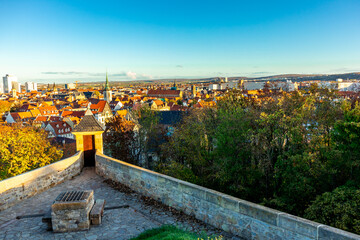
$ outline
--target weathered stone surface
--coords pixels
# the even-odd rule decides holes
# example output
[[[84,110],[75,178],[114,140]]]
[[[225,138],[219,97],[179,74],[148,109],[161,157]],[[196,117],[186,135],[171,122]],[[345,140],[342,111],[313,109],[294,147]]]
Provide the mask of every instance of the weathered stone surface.
[[[254,218],[255,219],[268,223],[275,226],[277,225],[277,217],[279,213],[281,213],[282,212],[276,210],[265,207],[258,204],[256,204],[243,200],[239,200],[239,212],[243,214]]]
[[[338,229],[328,226],[322,225],[320,227],[319,225],[318,239],[321,240],[359,240],[360,238],[360,236],[355,234],[354,234]]]
[[[77,239],[126,240],[136,236],[146,230],[166,224],[171,224],[185,228],[198,233],[205,232],[209,235],[215,234],[216,236],[223,235],[225,240],[236,239],[230,233],[224,233],[220,230],[205,224],[190,220],[182,215],[175,215],[165,209],[146,204],[140,200],[140,195],[135,193],[127,194],[112,188],[108,184],[104,182],[105,179],[95,173],[94,169],[85,168],[80,175],[76,177],[25,200],[5,210],[0,212],[0,239],[12,240],[17,239],[35,240],[64,239]],[[95,226],[91,226],[89,230],[85,231],[58,233],[47,231],[47,224],[42,222],[40,217],[15,219],[16,216],[28,215],[45,213],[50,207],[56,197],[63,191],[80,190],[86,190],[89,189],[94,189],[94,197],[106,200],[106,207],[113,207],[127,205],[130,207],[110,209],[105,210],[101,225]]]
[[[73,156],[38,169],[28,172],[22,174],[17,176],[0,181],[0,211],[8,208],[16,204],[22,200],[44,191],[49,188],[75,176],[80,174],[83,164],[83,152],[79,152]]]
[[[97,199],[93,207],[90,212],[90,220],[92,225],[100,225],[101,223],[101,219],[103,215],[105,203],[105,200],[103,199]]]
[[[54,232],[64,232],[77,231],[88,230],[90,227],[90,212],[93,207],[94,203],[94,195],[93,190],[89,190],[84,193],[88,193],[86,199],[72,202],[66,202],[56,201],[51,205],[52,212],[51,214],[52,228]]]
[[[316,239],[317,235],[318,226],[322,225],[321,224],[305,219],[291,215],[287,214],[279,214],[278,217],[278,226],[282,228],[286,229],[311,238]]]
[[[345,231],[337,232],[332,232],[320,227],[318,223],[313,222],[269,208],[243,200],[215,191],[167,176],[154,172],[114,159],[108,157],[102,154],[97,154],[96,159],[97,167],[96,171],[100,175],[128,186],[137,192],[155,199],[159,199],[165,204],[171,206],[214,226],[247,239],[274,239],[278,240],[299,239],[304,240],[319,239],[324,236],[322,239],[350,239]],[[132,176],[127,178],[119,177],[129,173]],[[126,173],[121,173],[122,169],[126,169]],[[339,238],[328,238],[336,235]]]

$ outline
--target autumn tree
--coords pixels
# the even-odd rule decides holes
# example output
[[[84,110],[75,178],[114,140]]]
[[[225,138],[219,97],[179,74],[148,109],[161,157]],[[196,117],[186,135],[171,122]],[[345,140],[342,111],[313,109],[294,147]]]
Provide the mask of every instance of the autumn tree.
[[[9,111],[10,111],[11,107],[11,103],[10,103],[7,101],[0,101],[0,116],[5,113]]]
[[[104,149],[107,154],[117,159],[128,162],[134,164],[138,164],[136,156],[136,150],[134,145],[135,143],[135,135],[134,128],[135,124],[132,122],[127,120],[121,116],[116,116],[106,123],[106,130],[104,134]]]
[[[160,145],[163,140],[164,133],[162,129],[159,124],[160,119],[156,111],[151,110],[148,105],[144,105],[137,110],[132,112],[132,117],[136,123],[135,132],[135,140],[137,156],[137,161],[142,163],[141,165],[146,168],[152,168],[153,163],[147,156],[148,152],[153,152],[159,155],[160,153]]]
[[[4,125],[0,127],[0,180],[20,174],[46,165],[52,163],[61,159],[62,151],[51,145],[47,139],[47,135],[45,131],[33,127],[17,126],[8,126]]]

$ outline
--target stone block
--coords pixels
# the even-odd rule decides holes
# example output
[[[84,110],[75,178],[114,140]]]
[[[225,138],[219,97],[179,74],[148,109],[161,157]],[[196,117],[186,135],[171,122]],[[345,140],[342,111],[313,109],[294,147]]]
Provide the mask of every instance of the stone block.
[[[359,240],[360,238],[360,236],[349,232],[344,231],[339,229],[324,225],[320,225],[318,229],[318,240]]]
[[[239,200],[239,213],[249,216],[257,220],[263,221],[263,222],[271,224],[275,226],[277,226],[277,214],[282,212],[272,209],[256,204],[243,200]]]
[[[178,186],[179,186],[179,190],[183,193],[185,193],[191,196],[195,197],[199,199],[206,199],[206,191],[200,187],[196,185],[188,183],[179,183]]]
[[[209,191],[206,191],[206,198],[205,196],[206,201],[207,201],[218,206],[221,205],[222,197],[222,195],[217,193],[218,192],[209,189]]]
[[[101,220],[103,215],[105,203],[105,200],[103,199],[97,199],[91,211],[90,212],[90,216],[91,224],[94,225],[99,225],[101,224]]]
[[[222,195],[222,199],[220,203],[222,207],[231,211],[235,211],[235,212],[239,211],[239,199],[228,195]]]
[[[51,208],[52,210],[51,217],[52,223],[52,227],[54,232],[65,232],[87,230],[90,228],[90,212],[94,204],[94,197],[92,189],[91,191],[85,191],[86,195],[86,199],[80,199],[75,201],[71,201],[63,200],[60,196],[54,203]]]
[[[293,215],[285,214],[280,213],[279,215],[278,213],[278,227],[291,231],[298,233],[298,234],[306,236],[315,239],[317,235],[317,231],[318,227],[320,224],[309,220],[294,216]]]

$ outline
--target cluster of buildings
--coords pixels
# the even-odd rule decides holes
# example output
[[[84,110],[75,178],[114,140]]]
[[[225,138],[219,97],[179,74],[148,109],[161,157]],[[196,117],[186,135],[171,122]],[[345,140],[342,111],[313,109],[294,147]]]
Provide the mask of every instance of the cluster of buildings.
[[[171,126],[181,120],[181,116],[190,109],[202,108],[215,106],[218,100],[230,89],[241,89],[245,96],[255,98],[261,97],[264,92],[270,92],[293,91],[310,85],[312,83],[294,83],[290,81],[273,82],[259,81],[228,81],[227,77],[216,82],[200,83],[193,84],[189,83],[160,83],[156,85],[124,87],[110,87],[107,75],[105,84],[102,89],[94,89],[78,88],[69,84],[64,88],[55,88],[55,83],[51,89],[50,85],[39,90],[36,83],[30,82],[25,82],[25,89],[21,89],[21,85],[17,81],[16,76],[6,74],[1,85],[0,108],[2,104],[13,107],[0,113],[0,121],[10,124],[18,123],[32,125],[42,128],[49,132],[49,138],[62,139],[73,139],[72,130],[84,116],[88,108],[97,120],[103,125],[114,116],[120,116],[131,118],[131,112],[140,108],[145,105],[149,106],[151,110],[158,111],[161,117],[160,123]],[[360,83],[339,80],[334,83],[325,84],[320,82],[319,86],[327,87],[342,90],[346,93],[350,90],[360,92]]]
[[[17,92],[22,92],[21,83],[19,83],[17,77],[14,75],[8,74],[4,76],[0,82],[0,94]],[[25,82],[25,90],[26,92],[37,91],[37,83],[31,82]]]

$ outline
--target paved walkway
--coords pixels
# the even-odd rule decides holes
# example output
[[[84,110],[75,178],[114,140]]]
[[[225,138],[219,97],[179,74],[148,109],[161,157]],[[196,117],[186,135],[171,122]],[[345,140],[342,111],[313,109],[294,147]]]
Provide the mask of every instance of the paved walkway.
[[[104,182],[105,179],[95,174],[94,168],[84,168],[83,172],[78,176],[21,202],[10,208],[0,212],[0,239],[68,239],[129,239],[138,235],[145,230],[160,226],[164,224],[172,224],[197,232],[205,232],[210,235],[212,234],[225,236],[225,239],[238,239],[230,235],[214,228],[208,225],[202,224],[187,218],[183,218],[159,208],[144,203],[138,194],[134,193],[125,193],[114,189]],[[52,203],[59,193],[69,190],[94,190],[95,199],[101,198],[106,200],[106,207],[119,207],[128,205],[128,207],[110,209],[105,211],[102,224],[99,226],[91,226],[90,230],[86,231],[66,233],[55,233],[46,230],[46,224],[42,222],[42,217],[37,215],[42,214],[49,210]],[[25,216],[24,218],[16,219],[17,216]]]

